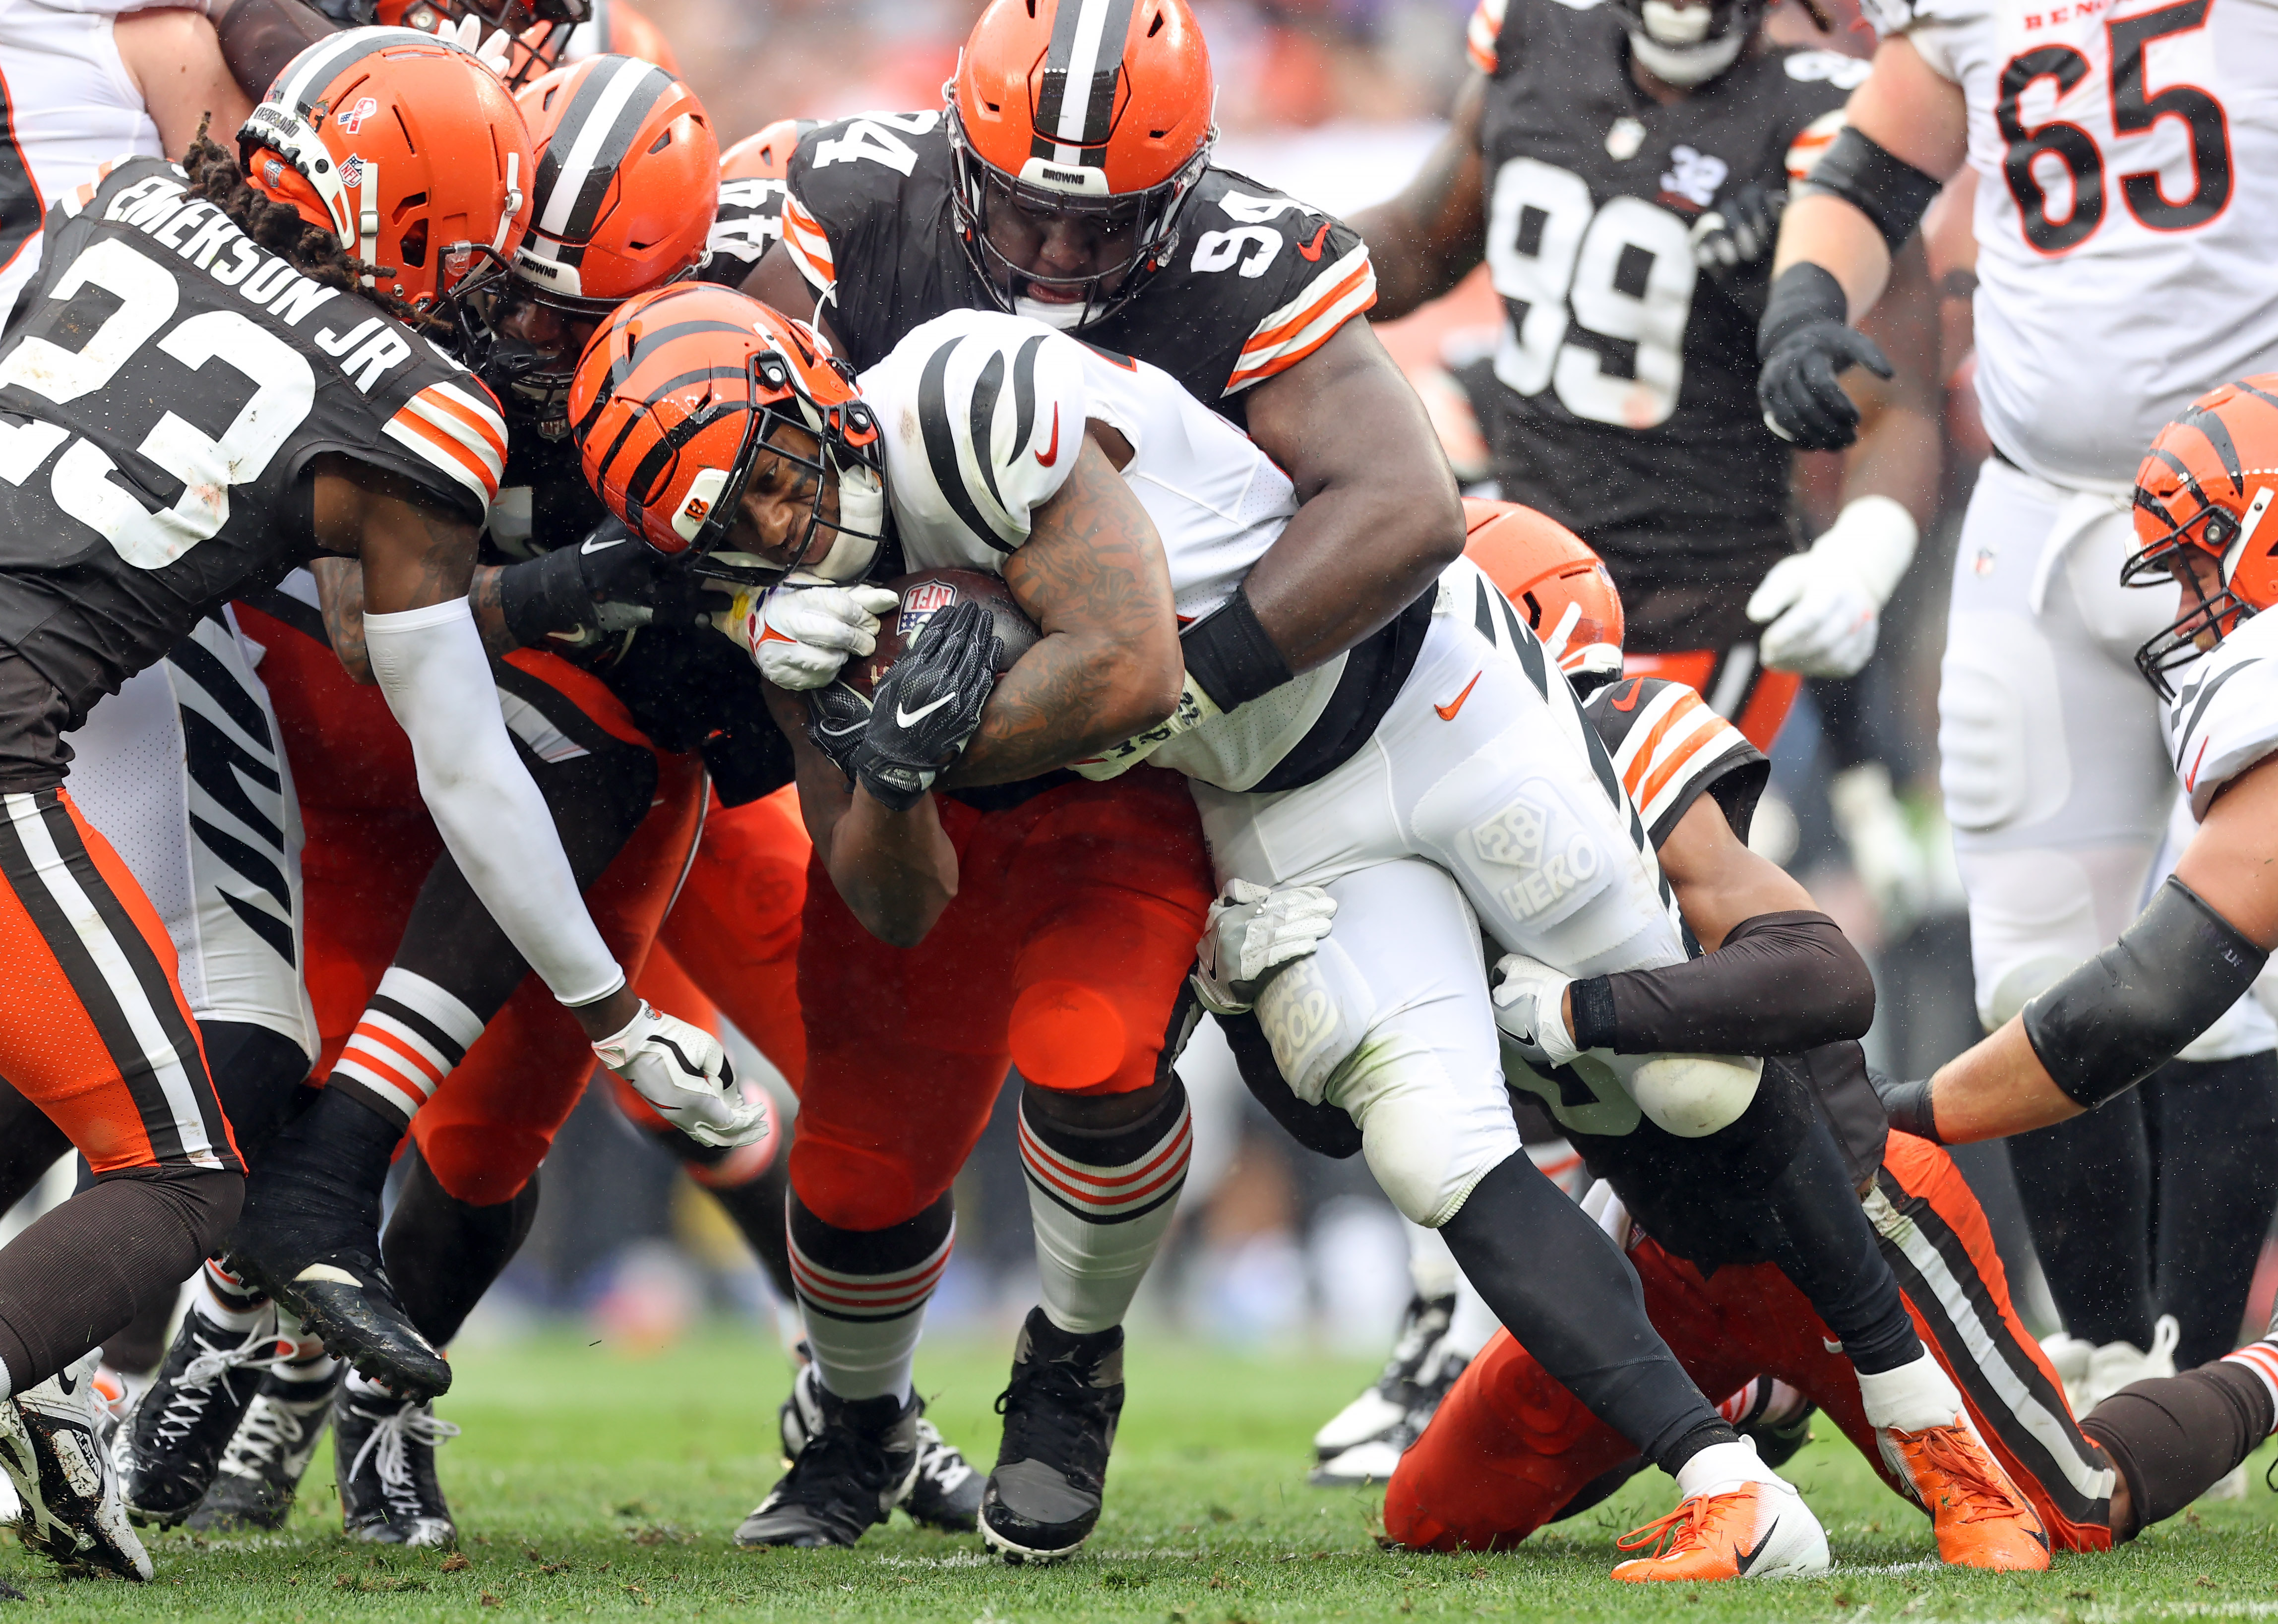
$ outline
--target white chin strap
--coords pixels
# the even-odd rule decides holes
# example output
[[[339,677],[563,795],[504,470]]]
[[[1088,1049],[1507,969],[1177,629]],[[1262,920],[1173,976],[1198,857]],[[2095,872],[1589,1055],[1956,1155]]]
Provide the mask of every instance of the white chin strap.
[[[1089,304],[1085,301],[1071,303],[1043,301],[1021,294],[1014,299],[1015,313],[1063,332],[1074,331],[1081,325]]]
[[[800,571],[835,583],[845,583],[859,580],[872,563],[884,523],[885,499],[883,484],[874,472],[867,469],[840,469],[838,484],[840,529],[833,532],[832,545],[821,560]]]
[[[1737,28],[1719,38],[1697,44],[1665,45],[1643,31],[1631,31],[1628,36],[1635,59],[1655,77],[1678,88],[1693,88],[1716,77],[1732,66],[1747,41],[1747,31]],[[1647,12],[1660,9],[1648,2]]]

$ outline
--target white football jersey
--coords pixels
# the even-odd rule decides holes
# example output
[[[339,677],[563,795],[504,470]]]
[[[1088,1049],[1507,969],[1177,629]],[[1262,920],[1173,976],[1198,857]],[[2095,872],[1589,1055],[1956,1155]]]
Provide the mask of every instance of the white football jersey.
[[[1026,317],[970,309],[950,312],[916,327],[859,381],[883,431],[891,507],[908,568],[957,567],[1001,575],[1004,560],[1028,538],[1032,512],[1058,492],[1074,464],[1089,419],[1111,424],[1133,447],[1122,473],[1159,532],[1181,625],[1222,606],[1297,510],[1293,484],[1245,436],[1155,366],[1094,348]],[[1237,791],[1259,782],[1323,714],[1345,667],[1344,655],[1173,740],[1150,758],[1155,763]]]
[[[1977,389],[1991,439],[2030,473],[2075,489],[2126,489],[2154,432],[2196,395],[2278,362],[2278,0],[1917,0],[1905,34],[1931,67],[1966,94],[1969,162],[1979,176],[1975,219],[1979,285],[1975,301]]]
[[[2175,675],[2176,696],[2162,711],[2162,722],[2170,759],[2196,819],[2203,816],[2218,790],[2278,750],[2278,610],[2248,620],[2209,653]]]
[[[159,134],[113,41],[114,15],[139,9],[149,0],[0,0],[0,321],[4,319],[41,263],[41,222],[46,205],[96,177],[103,164],[129,156],[160,155]]]

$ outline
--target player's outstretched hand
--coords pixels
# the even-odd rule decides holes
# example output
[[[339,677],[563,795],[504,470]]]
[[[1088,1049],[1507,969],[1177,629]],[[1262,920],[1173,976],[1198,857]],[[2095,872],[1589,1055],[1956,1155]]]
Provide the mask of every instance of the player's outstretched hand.
[[[893,591],[878,586],[839,586],[792,576],[768,589],[746,588],[737,592],[729,607],[715,615],[713,622],[748,652],[766,681],[790,692],[808,692],[834,682],[847,658],[870,655],[875,649],[881,615],[893,610],[898,599]]]
[[[644,1000],[637,1014],[622,1030],[592,1045],[601,1063],[629,1083],[674,1126],[701,1145],[730,1147],[756,1142],[769,1132],[769,1115],[764,1102],[747,1099],[737,1082],[731,1061],[716,1040],[699,1027],[653,1008]]]
[[[925,626],[916,644],[896,662],[877,688],[855,774],[872,797],[891,810],[902,811],[917,803],[940,772],[953,763],[978,727],[995,680],[994,668],[1002,651],[991,610],[968,599],[936,614]]]
[[[1491,994],[1496,1025],[1539,1071],[1570,1064],[1581,1052],[1575,1042],[1564,1012],[1564,998],[1572,979],[1540,960],[1514,953],[1502,957],[1495,966],[1496,981]]]
[[[1220,1015],[1239,1015],[1252,1008],[1270,972],[1315,952],[1329,932],[1338,904],[1322,888],[1305,886],[1271,888],[1236,878],[1210,906],[1204,934],[1197,946],[1197,968],[1191,980],[1204,1006]]]
[[[1838,382],[1840,373],[1857,364],[1885,380],[1894,377],[1894,368],[1873,341],[1847,324],[1846,296],[1832,274],[1815,263],[1791,265],[1776,281],[1759,331],[1758,347],[1762,363],[1758,393],[1766,423],[1775,433],[1808,451],[1842,450],[1855,441],[1861,413]]]

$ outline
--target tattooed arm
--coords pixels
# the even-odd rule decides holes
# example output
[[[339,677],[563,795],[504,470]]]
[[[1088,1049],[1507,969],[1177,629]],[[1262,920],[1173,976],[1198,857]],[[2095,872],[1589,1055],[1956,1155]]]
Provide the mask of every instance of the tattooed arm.
[[[1154,523],[1118,470],[1131,453],[1115,431],[1094,422],[1067,480],[1051,499],[1035,510],[1029,538],[1005,560],[1003,575],[1010,591],[1044,634],[998,682],[978,729],[958,763],[939,782],[943,788],[1018,782],[1067,765],[1158,725],[1173,712],[1181,690],[1184,670],[1167,568]]]
[[[1375,323],[1396,319],[1451,290],[1485,255],[1484,167],[1480,149],[1481,117],[1487,80],[1473,73],[1459,95],[1449,128],[1416,177],[1394,199],[1352,215],[1350,224],[1366,242],[1377,280],[1377,302],[1367,314]]]
[[[369,660],[363,626],[363,596],[362,568],[355,560],[327,556],[313,560],[310,567],[318,591],[320,614],[330,645],[351,681],[367,686],[376,682]]]

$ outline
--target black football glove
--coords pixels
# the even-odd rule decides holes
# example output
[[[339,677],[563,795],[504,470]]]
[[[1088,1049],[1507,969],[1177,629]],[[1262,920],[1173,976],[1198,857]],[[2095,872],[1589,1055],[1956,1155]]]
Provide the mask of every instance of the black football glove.
[[[1885,380],[1894,377],[1894,368],[1872,340],[1846,324],[1847,301],[1835,278],[1820,265],[1807,263],[1791,265],[1775,282],[1759,332],[1760,375],[1758,394],[1769,428],[1804,450],[1838,452],[1855,442],[1861,414],[1838,381],[1839,373],[1858,363]]]
[[[994,668],[1003,652],[990,609],[968,600],[936,614],[925,627],[914,648],[904,653],[877,686],[856,776],[875,798],[892,811],[906,810],[926,792],[939,772],[952,765],[978,727],[995,680]]]
[[[613,518],[603,522],[579,542],[504,568],[500,583],[501,614],[508,631],[523,647],[539,645],[548,637],[623,631],[656,619],[656,597],[661,583],[684,576]]]
[[[807,731],[810,740],[852,782],[857,778],[859,763],[866,749],[866,736],[873,707],[872,700],[840,679],[806,693],[809,718]]]
[[[1748,182],[1719,197],[1695,220],[1689,235],[1695,264],[1752,318],[1762,319],[1769,292],[1769,278],[1763,274],[1777,236],[1779,220],[1787,201],[1787,192]]]

